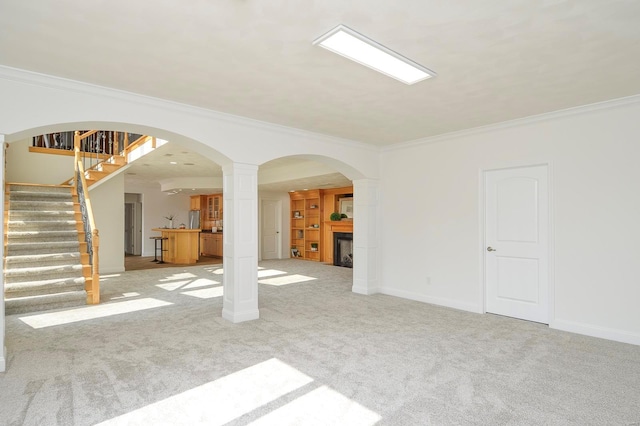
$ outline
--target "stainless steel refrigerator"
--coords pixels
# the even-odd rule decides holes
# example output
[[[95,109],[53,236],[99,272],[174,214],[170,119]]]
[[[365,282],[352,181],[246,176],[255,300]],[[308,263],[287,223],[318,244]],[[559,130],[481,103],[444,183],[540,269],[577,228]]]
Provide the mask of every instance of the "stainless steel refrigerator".
[[[200,210],[190,210],[189,213],[189,229],[201,229],[200,216]]]

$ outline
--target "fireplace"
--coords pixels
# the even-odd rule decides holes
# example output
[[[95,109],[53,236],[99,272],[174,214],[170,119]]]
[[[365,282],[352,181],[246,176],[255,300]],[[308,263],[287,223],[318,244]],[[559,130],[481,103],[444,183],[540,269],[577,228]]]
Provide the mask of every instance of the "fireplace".
[[[333,232],[333,245],[334,249],[333,258],[333,264],[336,266],[341,266],[351,268],[353,267],[353,233]]]

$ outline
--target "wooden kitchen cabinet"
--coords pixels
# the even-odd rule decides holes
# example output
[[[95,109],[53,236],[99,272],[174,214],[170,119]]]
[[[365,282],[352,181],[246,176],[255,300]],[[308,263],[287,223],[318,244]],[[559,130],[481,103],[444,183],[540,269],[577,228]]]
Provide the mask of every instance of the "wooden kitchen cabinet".
[[[191,196],[190,199],[190,210],[201,210],[201,196],[199,195],[197,196]]]
[[[223,257],[223,233],[201,233],[201,254],[204,256]]]
[[[223,220],[222,207],[222,194],[213,194],[206,197],[207,203],[207,220],[211,221],[216,220]]]

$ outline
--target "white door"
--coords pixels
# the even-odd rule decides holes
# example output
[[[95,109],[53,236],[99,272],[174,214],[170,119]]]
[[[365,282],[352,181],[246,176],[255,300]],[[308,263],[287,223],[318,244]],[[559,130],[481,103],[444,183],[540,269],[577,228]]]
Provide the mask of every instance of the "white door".
[[[262,200],[262,258],[263,260],[280,258],[279,257],[280,231],[279,230],[281,205],[281,201],[277,200]]]
[[[125,203],[124,233],[125,245],[125,254],[134,254],[134,235],[135,237],[134,228],[134,218],[135,220],[134,212],[134,208],[132,203]]]
[[[485,265],[486,311],[516,318],[544,323],[548,323],[548,309],[549,221],[548,176],[547,166],[526,167],[485,172]]]

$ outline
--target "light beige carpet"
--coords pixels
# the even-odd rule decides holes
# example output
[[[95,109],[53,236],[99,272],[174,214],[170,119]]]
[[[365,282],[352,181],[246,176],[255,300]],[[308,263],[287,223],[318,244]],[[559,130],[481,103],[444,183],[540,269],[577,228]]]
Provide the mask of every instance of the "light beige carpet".
[[[351,293],[351,270],[298,260],[261,262],[260,320],[233,325],[221,318],[221,268],[214,265],[128,272],[124,275],[103,277],[104,305],[25,316],[7,316],[8,371],[0,376],[0,425],[135,425],[214,424],[327,425],[628,425],[640,423],[640,347],[556,331],[539,324],[490,315],[478,315],[382,295],[364,296]]]

